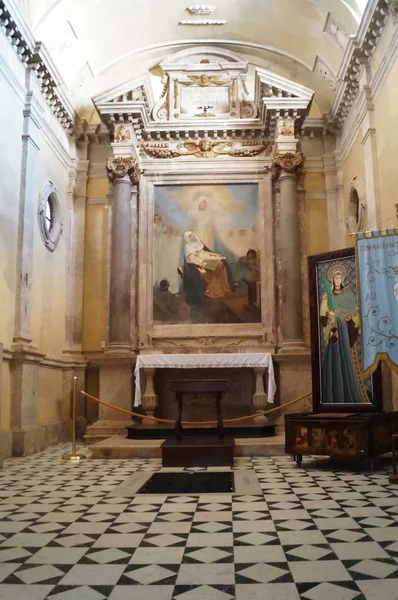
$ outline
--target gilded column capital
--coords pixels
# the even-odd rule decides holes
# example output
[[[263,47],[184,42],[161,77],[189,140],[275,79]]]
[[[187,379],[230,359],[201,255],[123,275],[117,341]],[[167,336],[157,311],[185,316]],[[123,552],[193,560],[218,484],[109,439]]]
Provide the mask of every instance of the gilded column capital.
[[[115,157],[107,159],[106,169],[107,171],[109,180],[113,183],[117,180],[128,176],[130,180],[133,185],[137,185],[138,183],[141,172],[141,170],[136,159],[132,157]]]
[[[304,161],[304,157],[303,153],[299,152],[291,153],[293,152],[288,152],[284,153],[275,153],[272,168],[272,174],[274,178],[279,177],[282,171],[296,175],[297,175],[299,171],[303,165]]]

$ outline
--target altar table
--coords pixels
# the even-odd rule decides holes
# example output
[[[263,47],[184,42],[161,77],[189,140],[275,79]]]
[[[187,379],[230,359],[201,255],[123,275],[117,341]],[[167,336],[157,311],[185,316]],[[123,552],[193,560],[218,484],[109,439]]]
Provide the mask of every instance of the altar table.
[[[220,354],[158,354],[138,355],[135,368],[135,392],[134,407],[141,406],[141,391],[142,387],[141,370],[153,370],[161,368],[196,369],[201,368],[205,369],[218,368],[253,368],[257,378],[256,385],[256,393],[260,396],[258,387],[262,386],[262,376],[265,369],[268,371],[268,379],[267,402],[273,405],[276,387],[272,357],[271,353],[230,353]],[[147,388],[144,395],[148,397],[155,397],[155,393],[153,387],[153,381],[147,381]],[[147,390],[149,382],[151,389]],[[148,413],[153,413],[153,410],[149,410]]]

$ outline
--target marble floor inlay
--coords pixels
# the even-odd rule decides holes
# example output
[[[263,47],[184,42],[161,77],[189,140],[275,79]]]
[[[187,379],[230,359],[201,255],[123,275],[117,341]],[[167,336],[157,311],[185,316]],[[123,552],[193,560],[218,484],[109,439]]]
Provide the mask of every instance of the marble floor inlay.
[[[289,456],[241,458],[235,460],[234,471],[242,481],[242,488],[232,494],[135,495],[135,480],[143,481],[154,472],[171,472],[154,459],[86,460],[73,465],[60,460],[69,447],[60,444],[32,457],[7,459],[0,473],[0,600],[222,600],[398,600],[398,487],[388,484],[388,458],[376,472],[355,472],[344,466],[331,472],[328,460],[307,458],[300,470]]]

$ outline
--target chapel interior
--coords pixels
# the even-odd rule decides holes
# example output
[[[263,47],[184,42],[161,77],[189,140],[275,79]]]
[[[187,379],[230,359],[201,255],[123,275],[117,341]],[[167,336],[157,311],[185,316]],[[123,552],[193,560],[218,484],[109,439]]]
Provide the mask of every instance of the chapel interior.
[[[367,379],[358,372],[363,355],[356,278],[355,237],[365,231],[398,227],[398,0],[219,0],[214,4],[195,4],[187,0],[0,0],[0,600],[198,600],[318,600],[398,600],[398,474],[391,475],[393,442],[398,446],[398,371],[384,361]],[[352,364],[337,388],[324,383],[334,370],[325,366],[332,341],[344,348]],[[178,474],[225,476],[226,488],[178,488]],[[345,318],[347,338],[330,322],[332,293]],[[152,492],[148,482],[154,474],[166,476],[165,490]],[[359,376],[351,401],[336,399]]]

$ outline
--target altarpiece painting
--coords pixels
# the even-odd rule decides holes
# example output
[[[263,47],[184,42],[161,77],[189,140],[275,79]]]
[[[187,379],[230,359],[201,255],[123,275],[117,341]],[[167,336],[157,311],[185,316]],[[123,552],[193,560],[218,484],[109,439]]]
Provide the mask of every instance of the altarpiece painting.
[[[260,262],[261,258],[259,234],[259,192],[257,183],[230,183],[209,185],[167,185],[155,186],[154,196],[153,251],[153,324],[200,324],[261,323]]]

